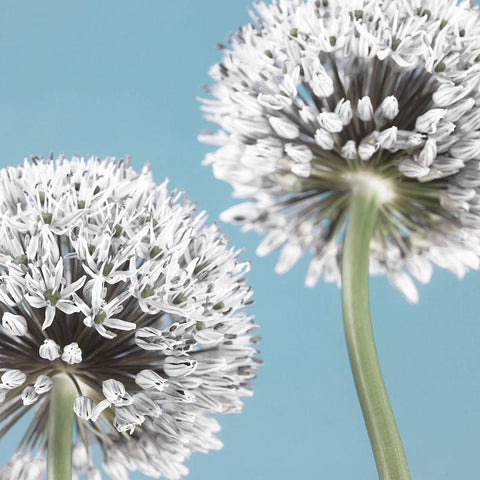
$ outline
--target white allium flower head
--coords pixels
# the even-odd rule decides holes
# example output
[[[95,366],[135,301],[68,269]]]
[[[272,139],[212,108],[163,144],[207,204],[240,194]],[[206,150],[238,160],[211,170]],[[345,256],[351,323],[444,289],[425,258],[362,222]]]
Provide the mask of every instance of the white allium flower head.
[[[258,2],[251,14],[253,22],[230,37],[230,47],[222,47],[224,58],[209,71],[215,83],[208,89],[212,97],[202,100],[207,119],[221,127],[217,133],[205,132],[199,139],[219,147],[204,160],[213,166],[215,176],[232,184],[235,197],[251,199],[224,212],[221,218],[267,234],[257,251],[261,256],[283,247],[277,271],[286,272],[307,249],[313,252],[305,283],[312,287],[322,275],[328,281],[340,282],[339,263],[351,191],[360,182],[375,190],[382,205],[371,247],[370,272],[383,273],[414,303],[418,295],[411,277],[428,283],[433,263],[462,277],[469,268],[478,268],[480,212],[480,11],[468,1],[444,0],[277,0],[268,5]]]
[[[74,402],[76,443],[73,447],[73,478],[101,479],[100,471],[92,464],[91,445],[98,444],[103,452],[103,468],[109,479],[129,478],[128,472],[138,470],[148,476],[176,479],[187,473],[184,461],[193,451],[207,452],[223,445],[215,436],[220,427],[211,414],[238,413],[242,407],[242,397],[251,395],[250,382],[258,365],[254,319],[244,311],[252,293],[244,278],[249,269],[216,226],[207,224],[205,213],[195,213],[195,207],[179,192],[168,193],[166,182],[156,186],[146,166],[139,175],[124,161],[58,157],[57,161],[35,158],[18,167],[0,170],[0,304],[3,314],[0,330],[0,421],[4,423],[2,436],[27,410],[34,409],[33,421],[11,461],[0,469],[0,478],[35,480],[44,479],[49,397],[57,374],[69,375],[76,395]]]

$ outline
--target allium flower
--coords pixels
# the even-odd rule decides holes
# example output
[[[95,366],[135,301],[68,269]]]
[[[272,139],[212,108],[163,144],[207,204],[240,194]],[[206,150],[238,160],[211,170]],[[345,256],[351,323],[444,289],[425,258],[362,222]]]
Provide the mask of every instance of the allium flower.
[[[238,260],[238,251],[230,248],[216,226],[208,226],[204,213],[194,214],[195,209],[180,192],[168,193],[166,183],[156,186],[147,167],[139,175],[126,163],[108,159],[59,158],[55,161],[35,158],[31,164],[0,170],[0,303],[3,313],[0,335],[0,418],[3,436],[24,414],[33,409],[35,413],[13,459],[0,469],[0,478],[22,480],[42,479],[46,466],[45,449],[55,448],[57,439],[55,411],[75,425],[76,439],[73,449],[73,476],[84,474],[89,480],[102,478],[91,457],[91,447],[97,443],[103,452],[103,469],[111,480],[128,479],[128,471],[138,470],[149,476],[176,479],[188,472],[183,463],[191,452],[221,448],[221,443],[214,435],[220,427],[211,414],[240,412],[242,406],[241,397],[250,395],[249,383],[257,366],[253,320],[243,311],[252,293],[243,279],[249,267]],[[71,454],[71,437],[61,447]]]
[[[220,148],[206,157],[206,164],[212,164],[215,176],[232,184],[235,196],[252,199],[223,212],[223,219],[267,234],[256,251],[262,256],[282,247],[276,270],[279,274],[290,269],[307,249],[313,252],[305,282],[312,287],[323,274],[326,281],[341,282],[339,265],[351,190],[361,181],[376,191],[382,205],[371,245],[370,273],[382,273],[413,302],[417,301],[418,293],[411,276],[423,283],[429,281],[434,263],[461,276],[470,268],[478,268],[479,237],[474,232],[480,225],[480,19],[479,10],[468,1],[441,0],[278,0],[269,5],[258,3],[252,16],[255,23],[244,27],[231,37],[230,48],[223,47],[223,59],[209,71],[214,83],[209,90],[213,97],[202,101],[208,119],[221,127],[217,133],[206,132],[201,139]]]

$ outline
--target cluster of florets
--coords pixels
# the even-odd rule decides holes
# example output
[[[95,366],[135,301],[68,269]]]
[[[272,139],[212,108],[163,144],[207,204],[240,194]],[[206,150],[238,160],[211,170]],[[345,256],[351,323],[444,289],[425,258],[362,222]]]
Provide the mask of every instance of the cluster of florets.
[[[201,139],[220,148],[206,157],[206,164],[212,164],[215,175],[233,185],[235,196],[253,199],[223,212],[224,219],[267,234],[257,251],[261,256],[283,246],[276,271],[285,272],[309,249],[313,254],[305,281],[312,287],[323,274],[327,281],[340,282],[339,261],[351,193],[358,181],[368,179],[370,187],[378,192],[382,205],[371,249],[371,273],[384,273],[413,302],[418,296],[410,275],[422,282],[429,281],[433,263],[462,276],[468,268],[478,268],[480,209],[480,93],[480,17],[478,8],[465,1],[441,0],[278,0],[269,5],[258,3],[252,17],[255,23],[244,27],[231,37],[230,48],[223,47],[223,59],[210,72],[215,83],[209,88],[212,97],[202,102],[208,119],[221,128],[217,133],[206,132]]]
[[[209,414],[226,414],[241,411],[241,396],[250,395],[249,383],[257,366],[253,320],[243,311],[252,294],[243,277],[250,266],[238,260],[238,252],[229,247],[216,226],[208,226],[204,213],[194,214],[194,206],[178,192],[168,193],[166,183],[156,186],[147,167],[138,175],[125,161],[74,158],[70,161],[61,157],[55,161],[35,158],[19,167],[0,170],[0,303],[3,313],[0,335],[0,421],[5,423],[2,435],[33,406],[36,412],[13,460],[0,470],[0,478],[43,479],[47,433],[49,396],[56,374],[69,375],[78,393],[74,403],[76,438],[73,457],[74,475],[86,472],[92,480],[101,477],[90,456],[91,444],[99,444],[103,452],[103,470],[113,479],[128,478],[128,470],[138,470],[152,477],[177,478],[187,472],[183,462],[190,452],[217,449],[222,444],[214,435],[220,426]]]

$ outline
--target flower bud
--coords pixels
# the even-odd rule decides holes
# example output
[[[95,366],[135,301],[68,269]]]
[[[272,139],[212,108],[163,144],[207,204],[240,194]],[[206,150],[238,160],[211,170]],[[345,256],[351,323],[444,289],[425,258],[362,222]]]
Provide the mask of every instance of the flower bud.
[[[21,396],[23,403],[25,406],[30,405],[36,402],[38,398],[38,396],[33,386],[27,386],[22,392]]]
[[[1,380],[1,386],[9,389],[13,389],[18,387],[22,385],[26,380],[26,376],[21,370],[11,369],[13,370],[8,370],[2,375]]]
[[[36,393],[40,395],[50,391],[53,386],[53,382],[50,377],[49,377],[45,375],[39,375],[36,380],[34,385],[34,389]]]
[[[170,377],[182,377],[187,376],[194,372],[197,367],[198,362],[190,359],[186,357],[176,357],[170,356],[165,359],[163,366],[163,369],[166,375]]]
[[[53,361],[61,357],[60,346],[54,341],[50,339],[46,339],[40,347],[39,350],[39,354],[41,358]]]
[[[81,363],[82,359],[82,352],[77,343],[74,342],[64,347],[61,359],[68,364],[76,364]]]
[[[364,97],[358,100],[357,109],[358,116],[362,121],[366,122],[372,120],[373,114],[373,107],[369,96],[364,96]]]
[[[93,402],[90,398],[83,396],[77,396],[74,401],[73,409],[76,415],[81,418],[85,420],[89,420],[92,416],[94,406]]]
[[[328,132],[331,133],[337,133],[341,132],[343,128],[343,124],[341,119],[336,113],[328,112],[321,112],[317,117],[320,126]]]
[[[6,331],[12,335],[17,336],[24,336],[28,332],[27,321],[23,316],[19,315],[15,315],[9,312],[4,312],[2,319],[2,325]]]
[[[166,380],[158,374],[152,370],[145,369],[136,374],[135,383],[144,389],[155,389],[159,391],[163,391],[166,384]]]

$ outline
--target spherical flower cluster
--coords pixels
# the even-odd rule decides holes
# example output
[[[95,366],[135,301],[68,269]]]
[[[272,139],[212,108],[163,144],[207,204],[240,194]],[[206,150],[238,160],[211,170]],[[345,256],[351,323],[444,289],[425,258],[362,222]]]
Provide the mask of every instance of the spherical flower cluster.
[[[194,214],[194,206],[179,192],[168,193],[166,182],[157,186],[146,167],[139,175],[124,161],[59,157],[56,161],[35,158],[18,167],[0,170],[0,305],[3,312],[0,334],[0,416],[2,436],[26,413],[33,408],[34,416],[12,460],[0,469],[0,478],[38,480],[43,479],[48,438],[49,398],[57,375],[67,376],[76,392],[73,405],[76,443],[73,447],[74,478],[84,473],[89,480],[102,478],[90,455],[93,444],[99,445],[103,453],[102,467],[110,479],[128,480],[128,471],[138,470],[149,476],[176,479],[188,472],[183,463],[191,452],[221,448],[221,443],[214,435],[220,427],[211,414],[240,412],[242,396],[251,395],[249,384],[257,365],[253,319],[243,311],[252,294],[243,277],[250,267],[238,260],[238,251],[231,248],[216,226],[208,226],[204,213]]]
[[[280,273],[289,270],[307,249],[313,252],[305,282],[312,287],[323,274],[326,281],[340,282],[339,261],[352,190],[362,181],[377,194],[381,207],[371,247],[370,272],[383,273],[414,303],[418,295],[411,276],[422,282],[429,282],[433,263],[461,276],[470,268],[478,268],[480,212],[480,13],[469,1],[443,0],[275,0],[270,6],[258,2],[252,16],[255,23],[244,27],[231,37],[230,48],[223,47],[223,59],[209,71],[214,83],[209,89],[212,97],[202,101],[207,118],[221,128],[217,133],[205,132],[200,139],[220,147],[205,158],[213,166],[215,176],[232,184],[235,196],[252,199],[223,213],[223,219],[267,234],[257,249],[260,256],[283,246],[276,269]]]

